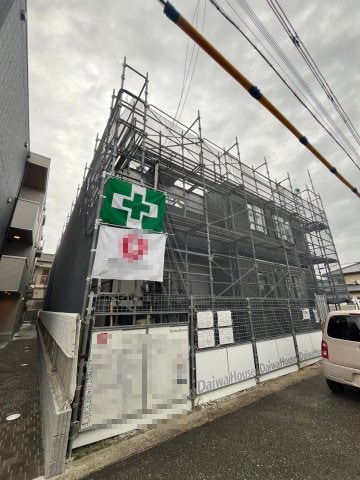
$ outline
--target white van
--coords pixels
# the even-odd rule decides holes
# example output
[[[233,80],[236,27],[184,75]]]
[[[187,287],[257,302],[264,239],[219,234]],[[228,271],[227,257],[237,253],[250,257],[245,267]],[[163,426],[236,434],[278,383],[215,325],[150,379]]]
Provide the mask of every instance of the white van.
[[[346,311],[334,311],[328,314],[324,327],[322,343],[322,362],[324,374],[328,385],[331,390],[336,393],[342,393],[344,389],[344,385],[349,385],[360,388],[360,310],[348,310]]]

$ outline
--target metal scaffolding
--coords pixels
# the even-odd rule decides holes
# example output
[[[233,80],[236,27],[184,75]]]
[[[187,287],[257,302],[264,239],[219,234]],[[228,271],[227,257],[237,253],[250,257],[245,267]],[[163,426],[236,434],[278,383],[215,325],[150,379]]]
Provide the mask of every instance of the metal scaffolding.
[[[312,182],[301,192],[293,188],[288,174],[280,183],[270,179],[267,161],[255,168],[245,165],[241,160],[238,140],[228,149],[222,149],[202,136],[200,112],[193,123],[187,127],[148,102],[148,75],[143,75],[127,64],[125,59],[120,90],[113,93],[109,120],[101,139],[97,138],[93,161],[85,173],[84,178],[58,250],[58,275],[65,279],[71,288],[71,277],[77,278],[76,294],[70,295],[70,304],[64,305],[64,290],[57,287],[54,280],[48,300],[48,309],[85,312],[90,291],[100,294],[97,298],[104,318],[111,315],[111,322],[128,322],[123,305],[134,323],[139,316],[149,319],[156,308],[148,303],[148,311],[141,306],[141,314],[136,313],[139,299],[152,296],[175,297],[203,296],[212,299],[219,297],[296,299],[313,301],[315,294],[326,294],[329,302],[338,303],[349,298],[342,275],[333,276],[330,269],[332,265],[341,273],[338,257],[323,206]],[[94,250],[94,234],[98,227],[97,213],[100,200],[102,179],[106,174],[164,191],[167,196],[166,230],[168,234],[163,283],[136,281],[95,281],[91,279],[89,266]],[[59,262],[62,256],[68,256],[78,234],[83,238],[80,256],[73,253],[71,265],[66,268]],[[138,87],[136,94],[125,88],[125,83]],[[112,318],[118,307],[124,317]],[[155,321],[162,321],[163,317],[156,317]]]
[[[90,332],[95,328],[186,322],[189,326],[191,399],[194,397],[196,377],[195,353],[199,348],[197,337],[197,313],[203,311],[231,310],[233,322],[234,343],[252,342],[257,376],[261,374],[257,360],[257,340],[293,335],[298,363],[297,334],[318,330],[327,310],[324,293],[330,303],[339,303],[348,297],[338,258],[322,203],[312,184],[300,192],[292,187],[289,176],[279,182],[270,179],[266,158],[257,168],[246,166],[241,160],[238,139],[229,149],[222,149],[203,137],[199,111],[193,123],[187,127],[148,102],[148,75],[143,75],[127,64],[125,59],[120,90],[113,93],[109,119],[102,137],[97,136],[92,163],[85,169],[83,181],[66,222],[50,276],[45,308],[50,311],[80,313],[82,320],[76,393],[73,404],[69,453],[77,435],[84,404],[84,389],[90,349]],[[105,180],[111,176],[163,191],[167,197],[165,228],[168,237],[165,255],[164,282],[104,280],[90,278],[100,222],[99,215]],[[332,265],[340,272],[335,276],[330,269]],[[132,86],[132,91],[125,89],[125,81]],[[217,336],[215,349],[221,346]]]

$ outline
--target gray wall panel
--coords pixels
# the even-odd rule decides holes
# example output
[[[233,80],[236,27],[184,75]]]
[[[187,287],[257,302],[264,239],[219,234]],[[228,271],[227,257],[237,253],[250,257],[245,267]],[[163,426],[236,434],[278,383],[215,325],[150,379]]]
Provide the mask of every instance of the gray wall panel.
[[[0,11],[0,252],[3,241],[15,204],[14,200],[17,196],[23,176],[29,145],[29,123],[27,57],[27,28],[26,21],[21,20],[20,13],[22,9],[26,9],[26,0],[2,0]],[[12,203],[6,203],[9,196],[13,199]]]
[[[18,257],[11,257],[3,256],[0,262],[0,291],[14,291],[16,292],[21,291],[22,284],[24,283],[27,271],[26,264],[26,259]]]

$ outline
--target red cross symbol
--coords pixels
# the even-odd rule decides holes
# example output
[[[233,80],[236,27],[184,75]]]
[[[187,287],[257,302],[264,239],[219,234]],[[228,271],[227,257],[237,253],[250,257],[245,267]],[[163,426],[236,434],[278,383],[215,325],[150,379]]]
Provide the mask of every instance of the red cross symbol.
[[[102,332],[97,334],[97,344],[103,345],[107,345],[108,340],[112,339],[112,335],[106,332]]]
[[[131,262],[142,259],[144,255],[148,253],[148,240],[137,234],[128,234],[122,238],[119,242],[119,255],[129,262]]]

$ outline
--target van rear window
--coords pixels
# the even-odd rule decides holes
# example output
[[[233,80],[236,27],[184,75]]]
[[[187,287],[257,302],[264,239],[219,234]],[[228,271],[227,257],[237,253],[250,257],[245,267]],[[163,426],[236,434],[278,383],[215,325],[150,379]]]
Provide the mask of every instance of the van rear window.
[[[360,315],[335,315],[337,316],[332,316],[329,320],[327,332],[330,337],[344,340],[360,342]]]

